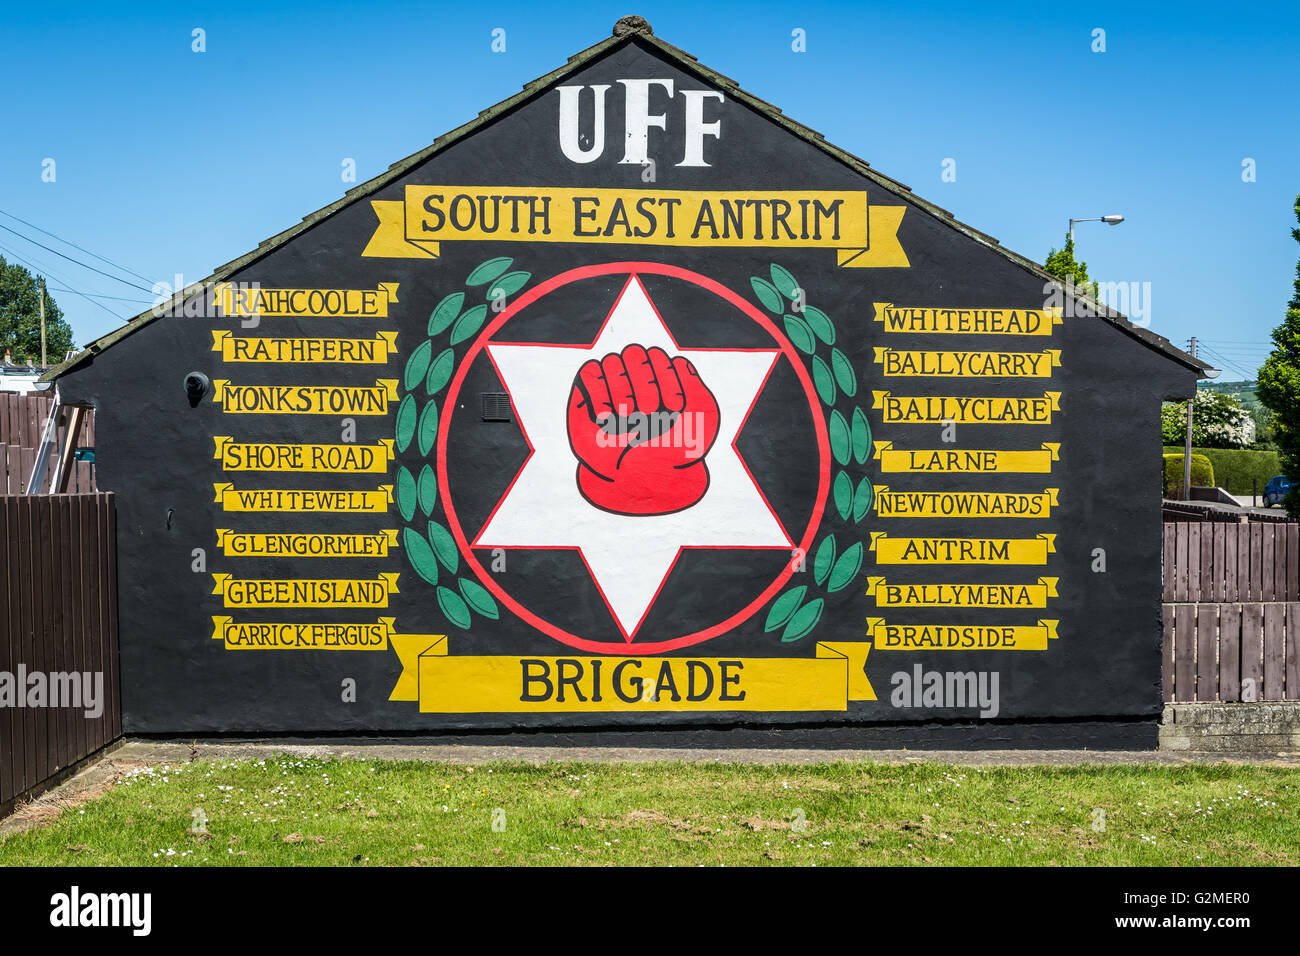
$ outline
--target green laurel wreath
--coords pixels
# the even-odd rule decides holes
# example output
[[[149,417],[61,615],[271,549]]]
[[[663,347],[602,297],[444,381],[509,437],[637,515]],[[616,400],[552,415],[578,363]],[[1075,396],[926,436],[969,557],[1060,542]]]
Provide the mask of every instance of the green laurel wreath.
[[[398,453],[404,453],[414,441],[422,457],[428,458],[437,436],[439,424],[438,394],[451,381],[457,364],[456,347],[474,336],[486,322],[490,302],[501,301],[523,288],[532,276],[529,272],[508,271],[514,260],[504,257],[487,260],[473,270],[464,283],[470,290],[486,286],[485,303],[465,308],[466,291],[453,292],[441,300],[430,314],[426,339],[409,355],[401,382],[405,394],[396,414],[395,443]],[[446,526],[433,516],[438,506],[438,486],[433,468],[426,462],[416,477],[405,465],[398,468],[395,499],[405,524],[401,530],[401,543],[407,562],[419,577],[434,587],[437,604],[448,621],[462,630],[470,629],[473,613],[496,621],[500,612],[494,599],[481,584],[469,577],[457,577],[460,555],[453,536]],[[440,568],[450,575],[455,588],[439,583]],[[446,345],[434,355],[444,336],[449,337]]]
[[[800,302],[804,291],[789,271],[774,262],[770,267],[771,281],[755,276],[749,281],[757,298],[767,310],[782,318],[785,332],[797,349],[809,357],[811,374],[817,395],[830,411],[826,421],[832,455],[840,467],[833,482],[833,502],[850,540],[858,536],[857,526],[870,509],[875,491],[868,476],[855,480],[848,470],[852,463],[864,466],[873,447],[870,425],[860,406],[853,402],[859,385],[851,362],[836,345],[835,327],[823,310]],[[864,543],[859,539],[841,550],[834,533],[827,533],[813,551],[812,572],[816,588],[804,584],[789,589],[777,597],[767,613],[765,632],[781,631],[781,642],[792,643],[808,635],[820,622],[826,598],[817,594],[820,587],[829,595],[845,589],[860,573],[864,557]],[[828,361],[818,354],[828,348]]]

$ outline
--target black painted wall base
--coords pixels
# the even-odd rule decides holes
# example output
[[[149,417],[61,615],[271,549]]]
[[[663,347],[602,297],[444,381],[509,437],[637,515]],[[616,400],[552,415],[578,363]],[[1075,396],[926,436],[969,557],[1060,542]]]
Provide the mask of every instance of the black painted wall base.
[[[986,750],[1009,749],[1115,750],[1158,750],[1158,716],[1144,718],[1077,721],[1007,722],[875,725],[867,727],[835,726],[780,728],[750,726],[600,730],[565,732],[482,731],[441,734],[317,735],[210,735],[200,739],[227,742],[263,740],[320,744],[337,741],[443,746],[459,745],[470,746],[715,749],[757,748],[839,750]],[[167,739],[172,735],[132,735],[147,739]]]

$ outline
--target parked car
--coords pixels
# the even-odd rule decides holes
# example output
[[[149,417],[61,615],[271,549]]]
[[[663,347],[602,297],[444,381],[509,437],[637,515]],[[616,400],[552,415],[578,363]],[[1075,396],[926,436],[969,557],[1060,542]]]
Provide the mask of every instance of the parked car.
[[[1285,476],[1279,475],[1269,480],[1264,490],[1263,502],[1266,507],[1280,505],[1287,496],[1296,483]]]

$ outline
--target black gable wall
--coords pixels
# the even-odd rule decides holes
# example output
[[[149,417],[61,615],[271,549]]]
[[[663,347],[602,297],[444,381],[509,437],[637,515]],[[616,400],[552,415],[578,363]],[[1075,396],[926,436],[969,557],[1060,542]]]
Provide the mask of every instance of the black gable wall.
[[[263,316],[253,328],[217,309],[156,319],[59,378],[63,401],[96,405],[98,484],[118,493],[120,626],[124,724],[127,732],[329,732],[728,727],[816,727],[833,744],[836,729],[949,728],[946,744],[1024,737],[1068,745],[1083,726],[1122,743],[1152,741],[1160,700],[1159,402],[1192,392],[1195,372],[1104,317],[1067,315],[1049,335],[887,332],[876,303],[920,309],[1044,310],[1044,279],[901,193],[890,191],[680,65],[649,42],[635,39],[587,62],[558,85],[581,85],[582,134],[591,137],[591,86],[607,84],[605,153],[592,163],[571,163],[560,151],[554,87],[516,106],[224,278],[270,290],[398,290],[381,317]],[[658,541],[654,517],[608,525],[627,529],[627,569],[591,570],[576,550],[518,543],[506,547],[507,570],[492,571],[493,548],[468,545],[521,477],[527,455],[573,453],[536,447],[548,415],[564,416],[562,405],[532,408],[487,343],[590,344],[634,272],[679,348],[714,353],[722,370],[732,349],[773,351],[773,366],[734,445],[761,496],[793,541],[808,533],[807,566],[779,581],[791,549],[691,546],[668,571],[631,641],[608,605],[631,576],[663,573],[642,556],[639,534]],[[402,204],[410,187],[618,190],[635,197],[706,192],[865,191],[869,206],[905,208],[896,235],[908,265],[840,267],[834,247],[620,242],[619,231],[599,242],[443,240],[436,257],[363,256],[379,224],[373,202]],[[399,407],[409,395],[412,410],[436,404],[446,455],[414,438],[377,472],[230,470],[216,439],[263,446],[345,444],[343,418],[353,418],[358,448],[400,437]],[[699,706],[672,706],[670,688],[606,709],[569,695],[563,707],[534,677],[564,658],[588,681],[600,659],[607,683],[617,662],[637,658],[628,674],[740,674],[745,707],[715,692]],[[235,413],[209,393],[192,406],[182,384],[191,371],[240,386],[324,385],[358,389],[397,380],[382,414]],[[946,442],[941,422],[888,422],[873,393],[916,397],[1059,398],[1043,422],[958,423]],[[232,606],[219,580],[377,580],[396,573],[396,591],[368,606]],[[878,348],[908,352],[1061,353],[1047,376],[885,377]],[[479,265],[502,256],[528,278],[507,305],[580,268],[597,270],[549,289],[513,314],[488,310],[482,326],[452,346],[455,327],[430,333],[431,312],[451,294],[465,292],[461,313],[486,301],[487,286],[466,284]],[[212,637],[215,629],[263,623],[381,628],[394,635],[446,635],[445,654],[413,665],[432,642],[386,640],[374,649],[267,646]],[[397,351],[383,362],[232,361],[213,345],[218,338],[371,339],[395,330]],[[893,450],[1060,450],[1048,473],[885,472],[880,443]],[[1057,583],[1038,606],[881,606],[868,581],[882,577],[892,585]],[[1044,517],[882,515],[880,491],[1039,496],[1058,490]],[[382,553],[345,557],[231,555],[217,534],[380,536],[393,528],[400,543]],[[1029,630],[1054,621],[1043,649],[889,649],[871,621],[893,626],[1020,629],[1012,640],[1033,641]],[[954,563],[883,563],[871,536],[1028,543],[1053,534],[1051,547],[1013,545],[1031,564],[973,559]],[[231,509],[218,488],[368,492],[393,485],[392,506],[327,512]],[[668,113],[668,130],[648,130],[653,182],[640,164],[624,164],[623,78],[671,78],[675,97],[654,89],[650,111]],[[751,278],[771,281],[775,262],[833,325],[834,345],[815,337],[804,350],[783,316],[801,314],[789,300],[777,314],[764,306]],[[931,672],[997,679],[996,714],[946,698],[926,705],[913,682]],[[703,139],[707,168],[676,165],[683,155],[683,90],[720,90],[703,108],[722,135]],[[845,463],[819,449],[817,435],[857,409],[870,425],[872,446],[864,461],[850,442]],[[852,364],[855,395],[838,382],[832,403],[802,385],[835,348]],[[433,357],[450,350],[458,378],[429,394],[427,373],[407,375],[426,341]],[[452,528],[451,508],[469,540],[421,575],[418,535],[437,552],[437,528]],[[817,581],[816,550],[833,534],[837,559],[861,543],[861,567],[834,591],[852,560]],[[797,611],[821,599],[817,622],[802,634],[770,609],[801,585]],[[877,489],[867,513],[841,515],[834,484],[842,471],[853,488]],[[416,480],[425,469],[446,481],[405,515],[402,470]],[[510,394],[512,422],[483,422],[480,393]],[[847,671],[816,649],[826,643],[854,645]],[[578,351],[549,348],[534,361],[571,364]],[[591,533],[605,517],[573,515],[575,533]],[[568,487],[557,488],[556,512],[579,505]],[[684,274],[730,289],[745,308]],[[762,705],[768,673],[783,690]],[[889,245],[873,218],[872,249]],[[718,634],[673,646],[675,641],[716,627]],[[704,459],[731,453],[721,441]],[[237,216],[238,193],[221,205]]]

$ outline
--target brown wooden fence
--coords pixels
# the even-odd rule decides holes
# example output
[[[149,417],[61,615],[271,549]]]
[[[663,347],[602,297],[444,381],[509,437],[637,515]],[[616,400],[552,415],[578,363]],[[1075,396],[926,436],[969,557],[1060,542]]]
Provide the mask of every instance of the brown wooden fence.
[[[8,679],[11,691],[22,694],[24,705],[37,700],[32,675],[45,675],[46,706],[18,706],[15,698],[0,706],[0,813],[16,799],[121,735],[118,653],[115,527],[115,499],[111,493],[68,495],[0,496],[3,535],[0,539],[0,680]],[[57,685],[68,691],[68,681],[51,681],[48,675],[74,673],[100,675],[102,714],[87,717],[84,697],[80,706],[49,706],[69,701],[52,699]],[[27,675],[27,687],[14,687],[21,675]]]
[[[1300,523],[1264,523],[1178,522],[1164,524],[1164,609],[1163,613],[1164,693],[1166,701],[1300,700]]]
[[[0,392],[0,495],[25,493],[53,400],[52,394],[32,392]],[[96,491],[91,461],[77,461],[72,468],[66,490],[71,493]],[[87,409],[73,447],[94,449],[94,410]],[[50,474],[57,465],[66,438],[67,414],[65,409],[59,424],[56,445],[49,464]]]
[[[1227,524],[1219,522],[1172,522],[1164,524],[1164,603],[1175,603],[1300,601],[1300,523],[1271,523]]]

